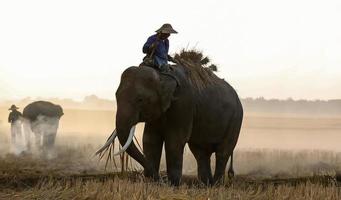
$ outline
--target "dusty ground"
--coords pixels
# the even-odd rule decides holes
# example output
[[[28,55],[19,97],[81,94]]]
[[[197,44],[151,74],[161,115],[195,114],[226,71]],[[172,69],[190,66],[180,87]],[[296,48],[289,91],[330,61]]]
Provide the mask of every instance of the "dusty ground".
[[[9,126],[5,123],[7,113],[1,112],[0,117],[0,168],[0,199],[337,199],[341,199],[340,178],[339,174],[341,167],[341,147],[339,143],[341,139],[341,118],[333,117],[306,116],[302,117],[264,116],[254,115],[246,116],[239,142],[235,154],[235,165],[236,177],[232,180],[227,179],[225,185],[209,188],[203,187],[196,179],[196,163],[189,150],[185,149],[184,174],[182,185],[178,188],[169,187],[166,182],[154,183],[144,179],[141,175],[141,168],[133,162],[129,166],[133,171],[123,174],[117,173],[112,164],[105,171],[104,163],[93,157],[93,153],[103,142],[114,127],[113,113],[109,111],[92,111],[66,110],[65,115],[61,121],[59,134],[57,138],[56,157],[47,160],[37,155],[22,154],[15,156],[9,152]],[[162,162],[161,168],[165,171],[165,164]],[[142,131],[143,125],[140,125],[138,130]]]
[[[238,151],[235,156],[237,176],[232,180],[226,179],[226,184],[211,188],[207,188],[200,184],[194,175],[185,175],[182,180],[182,185],[178,189],[168,186],[164,175],[164,182],[156,183],[147,180],[141,175],[141,171],[133,171],[122,174],[112,167],[105,170],[103,161],[99,163],[97,158],[92,157],[95,147],[88,145],[74,147],[59,145],[57,149],[57,157],[47,160],[35,155],[25,155],[15,156],[10,154],[4,155],[0,158],[0,199],[225,199],[229,198],[236,199],[276,199],[280,198],[289,199],[339,199],[341,195],[341,178],[337,175],[340,164],[340,155],[331,152],[313,151],[315,152],[303,151],[294,153],[289,151],[272,151],[268,150]],[[196,168],[195,164],[186,162],[186,170],[191,171]],[[320,159],[324,162],[314,161],[315,154]],[[280,167],[282,162],[290,167]]]

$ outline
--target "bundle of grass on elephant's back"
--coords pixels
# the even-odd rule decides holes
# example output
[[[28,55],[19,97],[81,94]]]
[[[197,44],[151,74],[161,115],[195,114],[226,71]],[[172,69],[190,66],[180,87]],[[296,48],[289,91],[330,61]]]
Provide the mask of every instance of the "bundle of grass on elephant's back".
[[[174,59],[176,60],[177,64],[182,66],[189,70],[189,78],[194,87],[200,90],[204,88],[209,85],[214,84],[221,80],[220,78],[216,76],[216,75],[212,72],[217,71],[217,66],[213,64],[210,63],[210,59],[206,56],[204,56],[202,52],[199,51],[194,49],[190,50],[187,50],[183,49],[179,53],[175,54]]]

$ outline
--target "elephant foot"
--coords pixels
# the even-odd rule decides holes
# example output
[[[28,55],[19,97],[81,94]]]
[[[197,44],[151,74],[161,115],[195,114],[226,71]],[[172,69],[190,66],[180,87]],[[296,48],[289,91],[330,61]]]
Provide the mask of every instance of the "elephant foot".
[[[225,181],[225,177],[224,176],[220,176],[222,177],[214,178],[213,183],[212,185],[217,186],[219,186],[224,185]]]
[[[169,182],[171,186],[176,186],[177,188],[180,184],[180,178],[176,177],[168,177]]]
[[[182,174],[180,173],[168,173],[168,180],[170,184],[170,185],[175,186],[179,186],[181,181],[181,178]]]
[[[145,177],[153,180],[154,181],[158,181],[160,180],[160,176],[158,172],[153,171],[149,170],[144,170],[144,175]]]
[[[211,187],[209,186],[213,186],[213,181],[214,183],[213,179],[205,176],[201,176],[200,178],[199,176],[200,181],[206,186]]]
[[[26,149],[29,153],[30,152],[32,151],[32,147],[30,143],[26,144]]]
[[[57,157],[57,155],[55,151],[54,152],[54,148],[48,148],[42,147],[41,151],[40,152],[41,156],[45,159],[49,160]]]
[[[228,178],[230,179],[234,178],[235,174],[233,168],[232,170],[228,170]]]

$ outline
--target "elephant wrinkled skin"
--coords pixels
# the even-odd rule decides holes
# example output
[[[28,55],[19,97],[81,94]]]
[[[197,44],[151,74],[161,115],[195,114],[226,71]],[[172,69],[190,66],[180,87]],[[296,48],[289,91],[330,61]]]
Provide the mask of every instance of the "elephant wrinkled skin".
[[[123,72],[120,84],[116,92],[117,105],[116,126],[120,143],[124,145],[128,137],[130,128],[139,122],[145,122],[145,127],[143,135],[143,155],[137,148],[133,142],[127,149],[127,153],[144,167],[144,176],[159,179],[159,167],[163,144],[165,145],[168,180],[174,185],[178,185],[182,175],[184,144],[188,144],[197,161],[199,179],[209,186],[223,180],[228,159],[233,156],[233,151],[238,139],[243,117],[243,109],[238,96],[234,89],[224,80],[212,75],[215,80],[215,84],[208,84],[201,89],[196,88],[189,78],[189,70],[180,66],[174,68],[167,76],[152,68],[143,66],[144,67],[130,67]],[[211,175],[210,158],[213,152],[216,156],[215,175]],[[232,164],[228,174],[233,174]]]

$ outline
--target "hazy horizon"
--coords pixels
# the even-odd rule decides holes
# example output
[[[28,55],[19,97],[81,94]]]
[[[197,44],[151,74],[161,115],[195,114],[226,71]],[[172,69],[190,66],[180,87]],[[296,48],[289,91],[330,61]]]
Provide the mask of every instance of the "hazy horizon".
[[[183,48],[195,47],[208,55],[219,68],[218,75],[228,81],[237,91],[242,98],[251,97],[258,97],[282,99],[341,99],[341,55],[341,27],[337,25],[341,16],[341,2],[336,0],[318,1],[303,0],[299,1],[274,1],[270,0],[252,1],[179,1],[165,2],[167,8],[160,11],[158,5],[162,5],[162,1],[126,1],[122,2],[69,0],[65,1],[19,1],[0,1],[0,99],[20,99],[28,96],[46,98],[56,97],[80,100],[90,93],[102,98],[112,99],[119,82],[121,72],[126,68],[140,63],[143,56],[141,49],[143,44],[151,34],[164,23],[171,23],[179,33],[170,37],[170,53],[173,54]],[[158,10],[157,16],[151,11]]]
[[[11,98],[2,98],[0,99],[0,103],[11,101],[21,101],[25,100],[34,101],[47,100],[47,101],[55,99],[60,100],[69,100],[77,102],[83,102],[86,98],[94,96],[95,97],[99,99],[111,101],[116,101],[114,93],[111,97],[104,97],[98,96],[94,94],[87,94],[89,95],[81,96],[78,98],[67,97],[49,96],[30,96]],[[296,98],[289,97],[283,98],[267,98],[262,96],[258,96],[252,97],[248,96],[244,97],[240,96],[241,99],[263,99],[268,101],[272,100],[285,101],[289,100],[296,101],[326,101],[341,100],[341,97],[339,98],[324,99],[312,98],[314,99]]]

